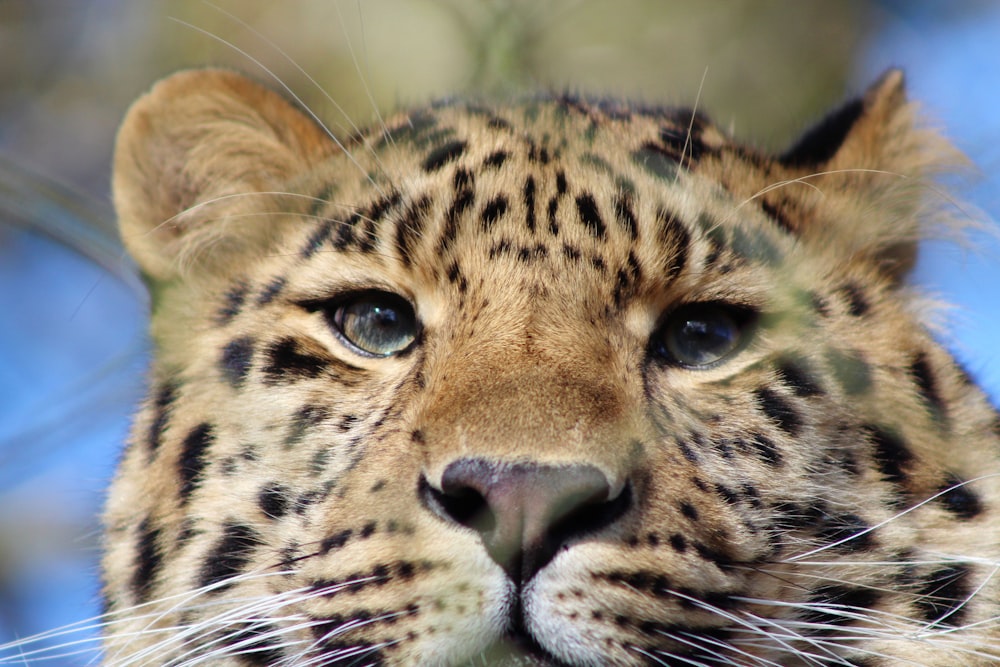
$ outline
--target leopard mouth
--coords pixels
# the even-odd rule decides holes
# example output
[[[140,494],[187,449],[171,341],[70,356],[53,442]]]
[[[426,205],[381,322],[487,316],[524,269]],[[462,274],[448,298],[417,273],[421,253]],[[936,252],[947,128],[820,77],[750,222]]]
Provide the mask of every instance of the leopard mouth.
[[[546,652],[528,633],[516,628],[498,640],[483,652],[480,657],[474,664],[483,664],[492,667],[572,667]]]
[[[482,653],[483,664],[491,667],[573,667],[546,651],[526,628],[523,604],[523,590],[517,590],[516,601],[511,612],[509,630]]]

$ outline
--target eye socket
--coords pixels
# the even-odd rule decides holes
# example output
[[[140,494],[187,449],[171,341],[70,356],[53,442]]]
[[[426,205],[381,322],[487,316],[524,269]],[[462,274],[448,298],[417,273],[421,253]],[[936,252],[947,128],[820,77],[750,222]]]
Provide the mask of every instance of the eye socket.
[[[393,293],[378,291],[369,291],[356,294],[339,301],[327,318],[344,340],[362,353],[377,357],[385,357],[405,351],[417,338],[418,324],[412,305],[405,299]]]
[[[653,351],[662,357],[676,364],[693,369],[709,368],[722,361],[743,347],[749,337],[750,325],[753,319],[753,312],[745,308],[726,304],[708,302],[684,305],[669,314],[653,339]]]

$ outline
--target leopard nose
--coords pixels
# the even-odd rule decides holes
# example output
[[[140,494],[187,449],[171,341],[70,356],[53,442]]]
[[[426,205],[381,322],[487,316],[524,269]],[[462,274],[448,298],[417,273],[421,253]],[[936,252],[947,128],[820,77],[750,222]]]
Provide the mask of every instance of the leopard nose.
[[[631,490],[628,484],[612,497],[612,486],[603,472],[591,465],[546,465],[531,463],[499,463],[477,458],[465,458],[450,463],[442,473],[440,490],[422,479],[421,490],[426,503],[443,519],[477,531],[490,557],[505,570],[514,582],[527,583],[570,540],[612,525],[626,512],[631,502]]]

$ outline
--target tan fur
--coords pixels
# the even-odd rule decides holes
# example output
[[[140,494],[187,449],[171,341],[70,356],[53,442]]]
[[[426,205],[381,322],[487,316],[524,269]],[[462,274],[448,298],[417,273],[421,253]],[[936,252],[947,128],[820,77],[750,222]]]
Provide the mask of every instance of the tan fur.
[[[679,114],[560,98],[487,108],[454,104],[402,114],[339,147],[315,122],[277,95],[235,74],[208,70],[178,74],[158,84],[129,111],[118,140],[114,184],[123,237],[153,286],[155,355],[150,391],[108,500],[105,586],[111,617],[105,648],[109,664],[200,664],[865,665],[990,665],[999,660],[1000,462],[996,416],[983,396],[915,319],[904,280],[928,216],[928,179],[952,155],[936,134],[917,127],[898,72],[890,72],[865,94],[842,134],[781,160],[737,143],[710,124]],[[711,365],[687,367],[660,350],[673,317],[689,304],[719,304],[756,313],[738,348]],[[379,358],[358,352],[331,315],[344,301],[374,291],[396,294],[412,304],[419,327],[406,351]],[[474,486],[448,492],[456,469]]]

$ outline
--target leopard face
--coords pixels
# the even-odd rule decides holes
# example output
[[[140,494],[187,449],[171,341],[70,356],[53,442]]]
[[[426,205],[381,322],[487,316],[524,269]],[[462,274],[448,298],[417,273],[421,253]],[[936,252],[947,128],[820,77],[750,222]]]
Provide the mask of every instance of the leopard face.
[[[327,665],[987,665],[1000,658],[999,562],[1000,444],[996,415],[979,390],[926,331],[904,282],[927,216],[926,180],[948,149],[915,123],[898,72],[891,72],[780,155],[768,155],[732,140],[698,113],[547,96],[505,106],[451,103],[405,113],[350,139],[337,139],[281,97],[235,74],[208,70],[178,74],[160,83],[131,109],[118,140],[114,186],[123,237],[151,284],[156,352],[149,389],[108,500],[104,591],[109,607],[106,658],[110,664]]]

